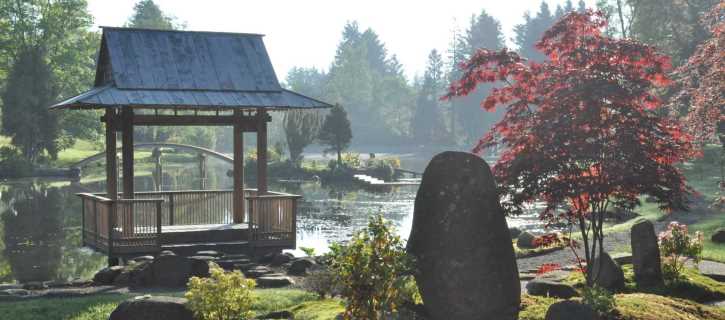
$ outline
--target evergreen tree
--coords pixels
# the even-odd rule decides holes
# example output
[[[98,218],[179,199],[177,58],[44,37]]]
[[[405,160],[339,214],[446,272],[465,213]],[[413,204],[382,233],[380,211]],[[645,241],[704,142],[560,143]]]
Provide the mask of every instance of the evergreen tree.
[[[135,28],[141,28],[154,29],[169,30],[178,29],[179,26],[175,24],[172,18],[164,14],[157,4],[152,0],[142,0],[134,5],[134,12],[127,22],[127,26]]]
[[[479,102],[489,93],[491,88],[491,84],[480,84],[475,92],[468,96],[454,98],[450,100],[452,113],[456,115],[453,127],[461,127],[452,134],[461,136],[463,145],[470,145],[487,130],[489,126],[497,121],[502,113],[498,112],[489,113],[481,109]],[[462,37],[454,44],[456,53],[453,57],[454,62],[458,62],[470,59],[479,48],[493,48],[500,49],[505,46],[500,22],[483,10],[478,16],[472,16],[469,26]],[[454,63],[449,75],[450,80],[460,75],[458,63]]]
[[[444,92],[444,81],[442,56],[433,48],[428,57],[428,64],[421,83],[419,87],[415,113],[412,119],[411,130],[414,140],[420,144],[449,142],[449,135],[444,122],[439,101]]]
[[[79,93],[91,85],[95,64],[96,48],[99,38],[98,34],[89,31],[92,24],[92,16],[88,13],[86,0],[22,0],[20,1],[0,1],[0,89],[3,95],[18,102],[25,103],[29,101],[19,101],[20,97],[11,97],[9,86],[18,87],[17,81],[26,81],[34,86],[52,89],[48,92],[40,92],[32,104],[47,102],[44,109],[56,102]],[[44,120],[52,121],[42,130],[54,137],[42,137],[45,141],[40,144],[51,147],[43,150],[55,153],[60,149],[71,145],[76,137],[92,139],[100,136],[101,126],[98,120],[99,113],[92,111],[77,111],[51,115],[46,115],[47,110],[33,110],[39,117],[28,122],[27,126],[45,126]],[[15,66],[23,61],[23,65],[31,59],[35,59],[43,63],[38,68],[46,69],[50,74],[46,75],[44,71],[36,70],[43,79],[28,79],[28,75],[13,79],[8,78],[12,73],[27,67]],[[2,101],[3,112],[19,106],[8,106],[7,101]],[[25,156],[37,160],[38,154],[31,152]],[[32,95],[36,93],[25,88],[19,88]],[[21,149],[27,149],[29,145],[17,145]],[[17,125],[18,120],[7,119]],[[40,81],[53,81],[44,84]],[[23,57],[28,53],[32,57]],[[11,80],[17,83],[11,84]]]
[[[334,61],[330,68],[325,90],[325,99],[346,106],[351,121],[356,143],[381,144],[388,144],[398,138],[407,135],[407,129],[413,97],[411,90],[403,74],[402,68],[395,55],[388,55],[387,50],[373,30],[360,31],[359,25],[355,22],[349,22],[344,28]]]
[[[352,133],[349,119],[345,110],[342,106],[337,105],[331,109],[329,114],[327,114],[320,130],[318,140],[323,144],[329,146],[324,152],[335,152],[337,156],[337,160],[338,164],[342,164],[342,160],[341,153],[348,148],[352,138]]]
[[[673,64],[680,65],[690,57],[698,45],[710,36],[701,18],[705,13],[710,11],[720,0],[681,1],[675,0],[631,0],[626,1],[632,12],[631,25],[631,32],[628,36],[660,48],[667,54],[672,57]]]
[[[316,112],[294,111],[289,111],[284,114],[283,125],[291,161],[295,166],[300,167],[302,160],[302,154],[305,148],[317,138],[320,126],[320,115]]]
[[[518,47],[519,54],[528,59],[536,61],[543,61],[547,58],[535,48],[535,44],[540,40],[545,30],[546,30],[552,26],[556,17],[553,16],[548,5],[545,1],[542,1],[538,12],[533,18],[528,12],[524,14],[524,18],[525,22],[514,27],[515,36],[514,41]]]
[[[58,91],[54,84],[52,71],[44,57],[45,53],[42,47],[29,47],[20,53],[8,77],[6,86],[2,96],[4,104],[2,116],[2,133],[11,137],[12,144],[19,148],[25,158],[32,163],[36,163],[45,151],[52,159],[56,159],[59,151],[63,146],[60,142],[60,132],[57,114],[48,112],[47,107],[53,104],[58,95]]]

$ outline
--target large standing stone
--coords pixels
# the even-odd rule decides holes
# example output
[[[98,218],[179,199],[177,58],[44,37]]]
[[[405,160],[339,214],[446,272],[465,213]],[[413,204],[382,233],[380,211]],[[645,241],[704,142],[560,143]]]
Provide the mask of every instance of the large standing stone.
[[[426,308],[432,320],[453,319],[488,319],[509,320],[517,319],[520,299],[520,284],[515,256],[509,232],[490,169],[484,160],[474,155],[460,152],[445,152],[435,156],[426,169],[415,202],[413,224],[408,243],[408,251],[416,258],[418,270],[416,278]]]
[[[660,254],[656,235],[654,229],[654,225],[648,220],[643,220],[633,225],[631,229],[631,238],[632,260],[636,283],[641,286],[655,286],[663,284]]]
[[[593,261],[591,271],[596,284],[601,287],[611,291],[617,291],[624,288],[625,282],[623,271],[621,267],[614,261],[608,253],[604,252]]]
[[[149,297],[131,298],[121,303],[110,315],[109,320],[146,320],[150,319],[159,320],[194,320],[193,314],[185,305],[188,300],[181,298],[157,296],[153,297]]]

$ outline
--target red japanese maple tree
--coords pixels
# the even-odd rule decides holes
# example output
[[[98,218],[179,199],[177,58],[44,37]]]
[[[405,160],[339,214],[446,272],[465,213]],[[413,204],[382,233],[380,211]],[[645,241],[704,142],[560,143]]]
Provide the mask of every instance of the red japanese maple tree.
[[[725,0],[721,2],[703,17],[705,25],[709,26],[711,37],[698,46],[686,64],[677,69],[674,74],[677,93],[671,101],[671,107],[689,109],[685,118],[686,127],[699,144],[714,142],[718,139],[721,146],[721,155],[725,160]],[[725,188],[725,161],[721,160],[721,188]]]
[[[666,71],[670,66],[668,58],[657,53],[654,48],[632,40],[610,38],[601,33],[606,21],[600,12],[569,13],[546,31],[537,46],[550,59],[542,63],[529,63],[515,52],[505,49],[498,51],[481,49],[468,61],[461,65],[464,73],[461,79],[451,85],[447,97],[466,95],[480,83],[489,82],[500,84],[482,102],[482,108],[491,111],[498,107],[505,108],[504,117],[478,142],[473,151],[479,153],[486,148],[498,145],[505,147],[493,170],[502,193],[502,203],[509,214],[520,214],[527,203],[543,200],[546,204],[539,217],[550,223],[568,222],[570,226],[578,227],[582,236],[585,261],[589,264],[603,252],[603,228],[605,215],[611,207],[632,208],[640,204],[638,196],[645,194],[654,197],[663,209],[686,209],[689,190],[682,173],[674,166],[691,155],[692,149],[689,136],[682,132],[675,121],[657,115],[654,111],[662,103],[652,92],[654,87],[668,84]],[[587,284],[593,284],[596,276],[587,273]]]

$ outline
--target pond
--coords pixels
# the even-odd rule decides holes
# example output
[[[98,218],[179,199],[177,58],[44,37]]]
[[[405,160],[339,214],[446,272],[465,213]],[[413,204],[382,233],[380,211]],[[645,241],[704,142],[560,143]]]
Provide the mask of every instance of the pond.
[[[81,207],[79,199],[74,195],[79,192],[103,191],[103,182],[93,168],[84,171],[83,181],[76,182],[48,179],[7,180],[0,183],[0,283],[57,280],[70,280],[78,278],[89,278],[106,263],[106,257],[80,246]],[[298,247],[313,247],[317,253],[324,253],[332,242],[348,240],[354,232],[364,227],[371,215],[379,213],[392,222],[403,239],[407,237],[411,229],[413,208],[418,186],[401,186],[382,191],[367,190],[355,185],[324,186],[316,182],[286,183],[274,182],[270,184],[270,190],[299,194],[304,197],[299,204],[297,241]],[[187,189],[196,188],[195,168],[192,164],[168,168],[164,182],[169,189]],[[211,163],[207,188],[229,188],[232,182],[226,174],[225,164]],[[515,226],[525,230],[535,230],[541,228],[540,221],[532,214],[508,219],[509,226]],[[151,177],[142,173],[136,178],[137,191],[150,190],[153,184]],[[303,254],[298,249],[295,254]],[[144,170],[142,164],[139,169]]]

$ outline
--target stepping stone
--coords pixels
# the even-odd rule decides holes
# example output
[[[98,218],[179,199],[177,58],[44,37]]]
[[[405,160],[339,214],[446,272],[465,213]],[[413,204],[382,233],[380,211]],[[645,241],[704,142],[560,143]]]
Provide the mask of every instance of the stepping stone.
[[[143,255],[145,256],[140,256],[132,258],[131,261],[135,262],[152,261],[154,260],[154,257],[150,255]]]
[[[277,288],[289,286],[294,284],[294,281],[290,278],[285,276],[279,275],[266,275],[256,279],[257,285],[264,288]]]
[[[698,268],[700,273],[717,281],[721,282],[725,282],[725,264],[716,262],[703,260],[699,263]]]
[[[273,272],[267,267],[262,266],[258,266],[256,267],[243,272],[244,273],[246,277],[253,278],[257,278],[268,274]]]
[[[203,251],[197,251],[195,255],[203,256],[207,256],[218,257],[224,256],[224,254],[213,250],[205,250]]]
[[[234,267],[236,265],[247,264],[251,262],[250,260],[245,258],[233,259],[227,259],[225,256],[225,259],[216,261],[217,264],[221,267],[225,269],[230,269]]]
[[[248,263],[234,264],[232,268],[233,270],[235,269],[243,271],[246,271],[254,268],[259,266],[258,264],[252,263]]]
[[[245,254],[224,254],[223,256],[225,260],[238,259],[249,259],[249,256]]]
[[[212,262],[216,261],[217,258],[212,256],[200,255],[197,255],[188,257],[190,259],[200,260],[208,262]]]

